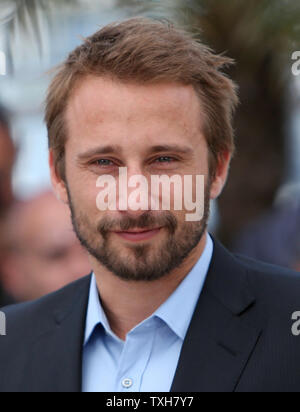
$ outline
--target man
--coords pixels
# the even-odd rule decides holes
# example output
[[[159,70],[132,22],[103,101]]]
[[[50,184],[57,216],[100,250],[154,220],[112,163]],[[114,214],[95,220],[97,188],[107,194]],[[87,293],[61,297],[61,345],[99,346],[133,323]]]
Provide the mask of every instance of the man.
[[[93,274],[56,293],[35,302],[6,308],[7,336],[0,339],[0,391],[93,391],[148,392],[257,391],[298,391],[300,384],[300,349],[298,340],[292,333],[292,315],[299,309],[300,279],[296,273],[232,255],[206,232],[210,200],[219,197],[225,184],[233,151],[232,113],[237,103],[235,86],[220,70],[231,60],[214,54],[207,48],[172,26],[142,18],[109,25],[89,38],[68,57],[51,84],[47,100],[46,119],[49,136],[51,174],[56,193],[71,209],[75,233],[89,253]],[[130,180],[144,184],[156,176],[179,177],[179,181],[191,176],[195,178],[185,191],[186,197],[198,189],[197,176],[204,176],[205,184],[204,210],[200,219],[187,221],[188,207],[167,209],[162,206],[166,193],[159,190],[160,208],[152,207],[158,196],[143,190],[136,196],[137,186],[122,184],[120,171],[125,169]],[[113,184],[103,198],[103,179],[118,182],[117,208],[112,207]],[[136,208],[137,203],[147,200],[155,200],[148,209]],[[170,191],[172,200],[181,200],[175,183]]]
[[[86,253],[82,248],[72,230],[69,210],[65,205],[58,201],[51,191],[45,191],[22,203],[16,204],[8,214],[4,230],[6,251],[1,270],[1,281],[6,293],[12,297],[15,302],[20,302],[33,300],[55,291],[78,279],[91,270]]]

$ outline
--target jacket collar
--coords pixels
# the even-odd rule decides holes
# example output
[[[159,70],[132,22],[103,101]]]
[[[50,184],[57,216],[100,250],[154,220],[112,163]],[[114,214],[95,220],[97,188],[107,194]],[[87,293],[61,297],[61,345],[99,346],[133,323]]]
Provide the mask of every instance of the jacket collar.
[[[51,321],[47,324],[41,325],[42,332],[34,340],[31,349],[28,354],[28,360],[24,375],[24,379],[20,386],[20,392],[81,392],[82,370],[82,345],[84,334],[86,312],[91,276],[91,274],[69,286],[57,293],[55,301],[51,305],[56,307],[52,310]]]
[[[214,254],[205,285],[199,300],[187,335],[184,343],[171,391],[176,392],[230,392],[235,390],[245,367],[257,343],[262,331],[264,323],[264,317],[249,286],[247,269],[214,238]]]

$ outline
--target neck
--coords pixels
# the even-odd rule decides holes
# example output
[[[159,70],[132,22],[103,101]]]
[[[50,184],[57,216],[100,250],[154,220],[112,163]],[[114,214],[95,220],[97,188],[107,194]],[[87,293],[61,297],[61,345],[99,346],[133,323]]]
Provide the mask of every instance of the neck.
[[[151,282],[142,282],[126,281],[119,278],[109,271],[93,258],[91,256],[91,262],[95,274],[102,305],[110,324],[111,329],[120,339],[125,340],[127,335],[133,328],[153,314],[172,294],[190,272],[201,256],[205,248],[207,237],[207,233],[205,233],[198,245],[180,267],[176,269],[161,279]]]

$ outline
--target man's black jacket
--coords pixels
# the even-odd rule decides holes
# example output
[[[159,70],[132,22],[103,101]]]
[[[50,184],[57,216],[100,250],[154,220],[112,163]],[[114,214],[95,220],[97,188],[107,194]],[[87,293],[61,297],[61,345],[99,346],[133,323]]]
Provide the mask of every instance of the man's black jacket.
[[[218,241],[214,240],[214,252],[207,279],[196,309],[186,337],[172,387],[172,392],[230,392],[234,391],[253,392],[296,392],[300,391],[300,338],[292,334],[292,314],[300,310],[300,274],[229,253]],[[0,392],[81,392],[82,349],[90,281],[92,277],[88,276],[55,293],[34,302],[7,307],[3,310],[7,316],[7,336],[0,337]]]

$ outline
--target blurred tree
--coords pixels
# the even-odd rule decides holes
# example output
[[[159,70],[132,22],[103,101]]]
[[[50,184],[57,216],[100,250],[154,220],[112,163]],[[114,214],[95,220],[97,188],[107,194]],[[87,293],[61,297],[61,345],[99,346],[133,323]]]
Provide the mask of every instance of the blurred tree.
[[[293,0],[252,0],[248,1],[234,0],[188,0],[158,1],[120,0],[119,5],[129,7],[130,14],[143,14],[153,16],[164,16],[178,22],[206,42],[219,53],[224,52],[236,60],[236,66],[228,73],[239,83],[241,104],[236,117],[236,132],[237,154],[232,163],[230,178],[219,202],[221,221],[219,236],[223,242],[229,246],[240,229],[272,206],[275,195],[285,176],[285,149],[286,145],[285,116],[287,93],[291,77],[291,56],[293,51],[300,50],[300,2]]]
[[[8,45],[6,52],[10,60],[10,66],[13,66],[12,56],[12,52],[11,48],[13,47],[15,38],[17,35],[22,37],[25,45],[27,43],[35,45],[41,58],[47,51],[47,43],[44,41],[46,32],[51,22],[51,13],[53,10],[70,11],[79,6],[83,0],[9,0],[0,0],[0,26],[6,23],[9,37]]]
[[[11,71],[13,71],[13,50],[16,39],[22,39],[22,44],[26,44],[34,47],[38,52],[40,58],[47,55],[48,51],[49,42],[47,41],[50,34],[50,26],[59,13],[64,16],[72,15],[79,12],[83,13],[92,12],[100,12],[105,9],[110,9],[114,10],[116,0],[27,0],[0,0],[0,28],[7,24],[6,30],[8,34],[7,46],[5,51],[11,67]],[[35,51],[31,48],[32,55]]]

